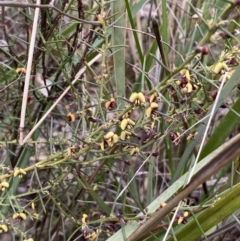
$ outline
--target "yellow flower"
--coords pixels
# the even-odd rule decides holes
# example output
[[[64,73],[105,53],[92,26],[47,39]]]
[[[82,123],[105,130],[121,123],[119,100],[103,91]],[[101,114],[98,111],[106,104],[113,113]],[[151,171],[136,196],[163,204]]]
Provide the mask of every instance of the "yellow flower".
[[[100,230],[97,230],[96,232],[93,230],[86,227],[83,231],[84,240],[85,239],[87,239],[91,241],[97,240],[95,239],[97,238],[99,233],[100,233]]]
[[[35,203],[33,201],[31,204],[31,207],[34,211],[35,209]]]
[[[181,90],[186,94],[187,93],[191,93],[193,89],[193,87],[191,83],[190,82],[186,84],[186,86]]]
[[[184,219],[184,217],[179,217],[178,220],[178,225],[182,223]]]
[[[86,224],[87,221],[88,223],[88,215],[87,214],[83,214],[82,219],[82,223],[85,224]]]
[[[3,224],[1,224],[0,227],[0,233],[4,232],[2,231],[7,232],[8,230],[8,229],[7,225]]]
[[[67,114],[67,120],[70,122],[74,122],[76,119],[75,115],[70,112],[70,113]]]
[[[149,101],[151,103],[155,101],[158,101],[156,100],[158,96],[159,95],[155,92],[150,96]]]
[[[184,77],[185,77],[188,82],[190,81],[190,73],[188,69],[182,69],[180,72],[180,74]]]
[[[112,132],[109,132],[104,136],[104,140],[107,142],[108,146],[112,147],[114,143],[117,143],[118,141],[118,135],[117,135]]]
[[[7,190],[5,189],[9,187],[9,183],[5,181],[2,181],[0,184],[0,189],[3,191]]]
[[[184,217],[188,217],[189,216],[189,212],[187,211],[185,211],[183,215]]]
[[[109,100],[111,101],[107,101],[105,104],[105,108],[108,110],[111,110],[115,108],[117,105],[115,100],[113,97]]]
[[[139,147],[135,147],[130,150],[130,155],[133,156],[138,155],[140,151]]]
[[[151,107],[148,107],[145,112],[147,117],[150,117],[152,115],[152,111]]]
[[[13,215],[13,219],[17,219],[21,221],[22,220],[26,220],[26,214],[24,213],[14,213]]]
[[[17,177],[22,178],[22,176],[26,174],[26,173],[23,169],[19,168],[15,168],[13,172],[14,177],[15,177],[19,176]]]
[[[168,204],[164,202],[163,202],[161,203],[160,204],[160,208],[162,208]]]
[[[181,79],[176,81],[176,84],[182,89],[183,93],[187,94],[190,93],[197,88],[192,82],[191,84],[190,74],[189,70],[185,69],[183,69],[180,71],[181,77]]]
[[[224,73],[229,71],[230,70],[226,63],[224,62],[217,62],[219,63],[215,64],[213,71],[217,74],[224,74]]]
[[[88,238],[90,241],[94,241],[97,237],[97,234],[94,230]]]
[[[135,104],[135,105],[140,106],[144,104],[146,102],[145,97],[143,94],[144,93],[138,92],[140,93],[133,92],[135,93],[132,93],[129,100],[131,100],[129,101]]]
[[[125,118],[127,119],[123,119],[121,122],[120,126],[122,130],[128,129],[132,129],[135,124],[136,123],[129,118]]]
[[[109,132],[105,135],[104,136],[105,141],[106,140],[110,139],[114,136],[114,132]]]
[[[17,68],[16,71],[17,74],[22,74],[20,73],[26,74],[26,69],[24,68]]]
[[[100,143],[101,150],[104,150],[106,146],[108,147],[112,147],[114,144],[118,142],[118,135],[117,135],[113,132],[109,132],[104,136],[104,140]]]
[[[146,116],[149,117],[154,114],[155,114],[157,109],[158,109],[158,104],[156,102],[152,102],[148,108],[147,108],[145,112],[146,112]]]
[[[130,136],[133,134],[131,132],[124,130],[126,131],[122,131],[120,135],[120,139],[123,140],[130,139]]]

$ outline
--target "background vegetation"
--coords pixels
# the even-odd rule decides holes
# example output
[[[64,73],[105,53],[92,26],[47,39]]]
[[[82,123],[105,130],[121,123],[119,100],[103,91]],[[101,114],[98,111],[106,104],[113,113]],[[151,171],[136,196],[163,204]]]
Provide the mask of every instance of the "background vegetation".
[[[1,104],[0,123],[0,190],[0,230],[1,240],[72,240],[128,240],[236,240],[239,236],[239,170],[240,166],[239,129],[240,116],[239,81],[239,1],[187,1],[167,0],[86,1],[82,0],[58,1],[38,0],[34,2],[0,1],[1,11],[0,50],[0,100]]]

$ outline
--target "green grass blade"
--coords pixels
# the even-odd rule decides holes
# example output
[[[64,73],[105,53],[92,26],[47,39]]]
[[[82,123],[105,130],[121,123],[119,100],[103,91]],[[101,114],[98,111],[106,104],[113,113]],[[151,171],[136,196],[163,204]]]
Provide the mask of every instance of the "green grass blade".
[[[202,152],[200,156],[200,160],[206,156],[211,152],[221,145],[225,140],[239,124],[240,122],[240,97],[232,107],[227,114],[221,121],[214,132],[209,139]],[[234,112],[232,111],[236,111],[236,113]]]
[[[238,184],[235,186],[227,193],[207,209],[203,211],[200,215],[197,216],[197,219],[202,229],[205,233],[216,225],[223,220],[240,208],[239,196],[240,194],[240,184]],[[187,240],[189,241],[193,241],[200,237],[202,234],[195,220],[192,220],[192,221],[185,225],[184,226],[180,231],[176,233],[177,240],[179,241],[183,241]],[[173,241],[172,237],[167,241]]]
[[[154,55],[155,55],[156,52],[158,47],[156,41],[154,41],[147,56],[144,58],[146,58],[146,62],[145,73],[149,72],[152,67],[154,60],[155,59],[151,56]],[[143,75],[142,71],[138,78],[135,84],[134,85],[132,93],[133,92],[139,92],[141,91],[142,81],[142,73]],[[145,77],[145,78],[147,85],[147,86],[150,91],[153,87],[150,81],[150,80]]]
[[[123,47],[119,47],[118,49],[114,49],[118,52],[117,53],[113,55],[114,65],[114,76],[116,87],[117,92],[117,96],[122,97],[125,97],[125,48]],[[125,2],[123,1],[114,1],[111,3],[112,9],[112,14],[116,14],[114,17],[113,21],[119,20],[115,23],[120,27],[125,27]],[[124,44],[125,40],[125,32],[123,29],[119,28],[113,28],[112,33],[112,46],[121,46]],[[124,108],[124,102],[121,97],[119,100],[119,107],[120,109]]]
[[[139,39],[137,35],[137,32],[133,30],[136,30],[136,27],[134,22],[133,17],[131,10],[131,8],[128,2],[128,0],[125,0],[127,13],[128,13],[129,22],[133,31],[132,31],[134,38],[137,50],[139,57],[141,63],[143,64],[143,58],[144,58],[141,48],[139,41]]]
[[[168,1],[164,0],[162,2],[162,21],[161,30],[163,42],[168,43],[168,30],[169,28],[168,23],[167,6],[167,2]],[[163,44],[164,54],[166,59],[166,63],[168,63],[168,46],[164,45]],[[168,67],[167,65],[166,67]]]

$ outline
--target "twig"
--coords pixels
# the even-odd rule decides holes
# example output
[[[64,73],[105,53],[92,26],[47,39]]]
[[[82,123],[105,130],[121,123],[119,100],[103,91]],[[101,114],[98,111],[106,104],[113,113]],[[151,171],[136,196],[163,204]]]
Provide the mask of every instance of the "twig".
[[[86,71],[87,67],[86,66],[79,70],[79,71],[76,75],[74,79],[71,83],[64,91],[51,107],[49,109],[42,117],[38,122],[32,129],[24,139],[22,143],[20,143],[21,145],[25,144],[26,141],[30,138],[33,133],[41,124],[50,113],[66,94],[70,89],[76,82],[82,74]],[[90,61],[87,65],[90,66],[103,55],[99,54],[97,56]]]
[[[77,18],[62,11],[53,5],[49,4],[42,4],[44,5],[37,4],[33,4],[20,2],[4,1],[0,1],[0,6],[16,7],[25,8],[45,8],[52,9],[59,13],[77,21],[82,23],[89,24],[99,25],[99,22],[97,21],[90,21]]]
[[[162,59],[162,60],[166,74],[166,75],[169,74],[168,66],[165,56],[162,43],[162,39],[159,33],[159,27],[157,22],[155,18],[152,18],[152,20],[153,30],[156,37],[156,39],[159,49]],[[162,78],[164,76],[161,76],[161,80]]]
[[[19,141],[22,146],[23,144],[23,135],[25,119],[26,109],[27,104],[28,94],[30,79],[32,63],[34,50],[36,37],[38,21],[39,13],[40,9],[36,7],[35,11],[34,20],[33,24],[32,33],[29,51],[28,56],[27,68],[26,73],[24,87],[23,97],[22,101],[21,114],[20,124],[19,131],[20,137]],[[37,0],[37,4],[39,5],[40,4],[40,0]]]

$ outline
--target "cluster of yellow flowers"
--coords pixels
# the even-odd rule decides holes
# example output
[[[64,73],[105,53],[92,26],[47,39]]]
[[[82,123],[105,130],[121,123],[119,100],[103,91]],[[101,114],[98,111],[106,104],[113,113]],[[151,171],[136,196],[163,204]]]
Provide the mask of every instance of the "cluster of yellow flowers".
[[[8,229],[7,225],[3,224],[0,224],[0,233],[5,232],[9,231],[8,230]]]
[[[26,220],[27,217],[25,213],[14,213],[13,215],[13,219],[20,220],[21,221],[22,220]]]
[[[191,80],[190,75],[190,71],[187,69],[182,69],[180,72],[180,76],[181,76],[180,80],[177,80],[176,83],[181,89],[184,94],[188,94],[192,92],[193,90],[197,89],[197,86],[192,83]]]
[[[24,174],[25,176],[26,173],[23,169],[19,168],[15,168],[13,172],[13,176],[16,177],[22,178]]]
[[[130,137],[132,134],[130,130],[134,127],[135,124],[136,123],[129,118],[125,118],[127,119],[123,119],[120,124],[121,130],[122,128],[121,134],[120,136],[121,140],[130,139]]]
[[[83,225],[82,226],[83,233],[84,239],[91,241],[92,241],[96,240],[100,232],[100,231],[98,228],[96,231],[92,229],[89,228],[87,224],[89,220],[88,216],[87,214],[83,214],[81,220]]]
[[[2,180],[0,184],[0,187],[1,191],[5,191],[7,187],[8,188],[9,187],[9,183],[5,180]]]
[[[121,141],[129,140],[131,136],[139,137],[133,132],[136,123],[130,118],[130,116],[132,112],[132,110],[130,110],[122,116],[120,123],[121,132],[119,136],[116,134],[112,131],[108,132],[103,138],[102,142],[100,144],[101,149],[103,150],[108,147],[111,147],[119,141],[119,137]],[[149,98],[145,97],[143,93],[141,92],[137,93],[135,92],[130,95],[130,96],[129,100],[131,104],[132,108],[145,108],[145,113],[147,118],[150,118],[155,115],[158,108],[158,103],[157,99],[158,95],[157,93],[153,93]],[[125,146],[122,151],[129,151],[130,155],[134,155],[138,154],[140,150],[139,147],[135,147]],[[107,110],[111,110],[116,107],[116,102],[114,98],[111,98],[110,100],[105,103],[105,107]]]
[[[118,142],[118,135],[117,135],[113,132],[111,131],[109,132],[105,135],[104,136],[103,140],[100,144],[101,149],[103,150],[107,147],[111,147],[116,143]]]

